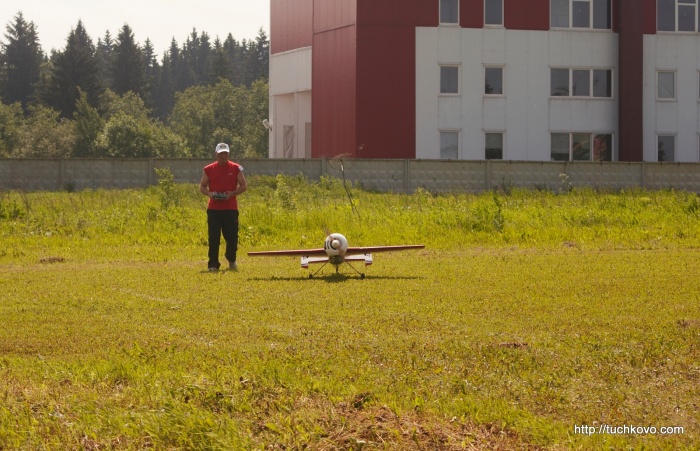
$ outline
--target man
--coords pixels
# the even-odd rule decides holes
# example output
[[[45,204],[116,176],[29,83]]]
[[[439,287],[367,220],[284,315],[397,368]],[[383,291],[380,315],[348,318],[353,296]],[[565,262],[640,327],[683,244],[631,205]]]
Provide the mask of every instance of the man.
[[[229,161],[229,146],[223,142],[216,146],[216,162],[208,165],[204,169],[200,184],[200,191],[209,198],[207,210],[209,251],[208,256],[208,265],[209,271],[218,271],[220,267],[219,256],[220,241],[222,233],[226,242],[226,248],[225,255],[229,263],[229,269],[237,270],[236,256],[238,241],[238,213],[237,196],[248,190],[242,167],[236,163]]]

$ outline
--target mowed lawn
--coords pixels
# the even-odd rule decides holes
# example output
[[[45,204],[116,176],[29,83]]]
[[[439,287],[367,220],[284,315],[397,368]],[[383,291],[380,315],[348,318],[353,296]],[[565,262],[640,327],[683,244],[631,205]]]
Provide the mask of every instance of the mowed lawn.
[[[324,187],[332,194],[294,194],[299,180],[261,180],[242,204],[240,271],[206,272],[202,200],[166,185],[143,192],[105,192],[5,195],[2,200],[0,266],[0,449],[584,449],[698,449],[700,418],[700,305],[697,198],[685,193],[504,193],[454,198],[426,195],[384,195],[353,189],[358,213],[343,207],[345,192],[337,186]],[[346,269],[341,276],[326,268],[318,278],[308,279],[297,258],[250,258],[245,251],[320,246],[326,226],[345,234],[352,244],[427,244],[424,250],[376,255],[364,281]],[[614,429],[625,426],[657,431],[619,433]],[[314,230],[299,230],[309,221],[327,222]],[[451,217],[462,218],[457,225],[446,220]]]

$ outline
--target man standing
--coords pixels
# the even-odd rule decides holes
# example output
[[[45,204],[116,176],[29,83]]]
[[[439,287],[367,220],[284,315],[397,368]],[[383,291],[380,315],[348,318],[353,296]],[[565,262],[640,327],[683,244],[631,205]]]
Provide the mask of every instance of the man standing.
[[[209,271],[218,271],[220,267],[219,256],[219,250],[222,233],[226,243],[225,255],[229,263],[229,269],[233,270],[237,269],[236,257],[238,241],[238,214],[237,196],[248,190],[242,166],[229,160],[229,146],[223,142],[216,146],[216,162],[208,165],[204,168],[202,178],[200,182],[200,191],[209,198],[207,210],[209,251],[208,256],[208,265]]]

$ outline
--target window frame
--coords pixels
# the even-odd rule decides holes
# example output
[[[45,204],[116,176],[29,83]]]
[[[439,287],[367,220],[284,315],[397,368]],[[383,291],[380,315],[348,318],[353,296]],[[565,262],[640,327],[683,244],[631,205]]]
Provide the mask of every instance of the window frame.
[[[657,141],[657,162],[676,162],[676,133],[656,133]],[[661,144],[661,138],[672,138],[673,145],[672,154],[672,160],[661,159],[660,156],[661,151],[659,148]]]
[[[594,100],[592,99],[605,100],[612,100],[615,98],[614,83],[614,69],[610,68],[572,67],[574,68],[558,67],[554,67],[550,66],[550,98],[579,99]],[[568,84],[566,93],[559,94],[555,94],[552,83],[554,71],[567,71]],[[588,86],[585,95],[576,94],[574,88],[575,76],[575,72],[588,72]],[[603,72],[607,73],[606,82],[609,82],[606,92],[610,94],[603,96],[596,95],[596,72]]]
[[[484,160],[505,160],[505,132],[501,130],[495,130],[493,131],[484,131]],[[501,145],[500,150],[501,154],[500,158],[489,158],[488,149],[487,145],[488,141],[487,136],[489,135],[500,135],[501,139]]]
[[[492,65],[484,65],[484,96],[493,97],[501,97],[505,96],[505,73],[504,66]],[[500,93],[490,93],[486,92],[487,71],[490,69],[496,69],[500,70],[501,74],[500,79],[501,83],[500,88]]]
[[[612,31],[613,15],[612,0],[550,0],[550,29],[564,29],[585,30]],[[587,26],[575,26],[574,23],[576,10],[575,10],[576,3],[588,4]],[[555,5],[555,1],[561,6],[565,6],[567,10],[567,25],[555,25],[554,14],[556,10]],[[607,19],[605,28],[596,26],[596,12],[600,10],[600,3],[604,1],[607,11]]]
[[[676,71],[674,70],[656,69],[656,101],[663,102],[675,102],[677,99],[677,78]],[[671,97],[662,97],[660,90],[661,86],[660,83],[661,79],[660,74],[672,74],[672,86],[673,92]]]
[[[439,66],[440,76],[439,95],[442,96],[457,96],[461,95],[461,66],[460,64],[441,63]],[[447,69],[452,68],[456,69],[457,73],[456,80],[456,92],[443,92],[443,69]]]
[[[504,0],[484,0],[484,27],[504,27]],[[500,23],[491,23],[487,21],[487,17],[488,5],[496,3],[496,2],[500,2]]]
[[[657,0],[656,9],[656,31],[662,33],[696,33],[700,32],[700,2],[696,0],[692,4],[687,2],[691,0]],[[692,30],[680,30],[681,18],[680,12],[682,8],[694,8],[694,13],[692,14],[694,25]],[[668,17],[668,14],[663,15],[661,12],[662,7],[667,8],[673,8],[671,16],[673,23],[672,29],[669,29],[668,24],[664,25],[663,30],[660,24],[660,20],[665,17]],[[670,11],[665,10],[667,14]]]
[[[444,160],[459,160],[461,136],[461,130],[455,129],[439,129],[439,159]],[[456,135],[456,155],[455,159],[443,157],[443,135],[448,135],[446,134]]]
[[[591,162],[614,161],[614,133],[606,131],[575,131],[571,132],[550,132],[550,161],[567,162]],[[559,135],[560,141],[565,135],[567,138],[567,159],[554,159],[552,153],[555,135]],[[605,137],[605,144],[611,146],[606,151],[607,159],[595,158],[600,149],[596,149],[596,140]],[[586,137],[579,142],[579,144],[587,144],[583,147],[580,147],[580,154],[585,154],[588,158],[581,158],[576,155],[577,150],[574,145],[576,136],[580,137]],[[557,155],[564,155],[564,152],[558,152]]]
[[[439,0],[439,24],[442,26],[459,26],[460,22],[460,0]],[[445,1],[454,2],[456,7],[456,21],[452,22],[443,22],[443,2]]]

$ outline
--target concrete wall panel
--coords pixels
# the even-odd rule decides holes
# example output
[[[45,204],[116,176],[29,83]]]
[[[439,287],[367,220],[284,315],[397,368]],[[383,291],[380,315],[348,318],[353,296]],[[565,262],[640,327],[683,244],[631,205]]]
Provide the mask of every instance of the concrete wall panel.
[[[584,162],[543,162],[498,160],[480,161],[452,160],[348,159],[343,162],[346,180],[376,191],[413,192],[419,187],[435,192],[450,192],[457,191],[478,192],[495,188],[516,187],[558,190],[567,186],[597,188],[615,190],[642,187],[652,189],[677,189],[700,193],[700,163]],[[204,167],[212,159],[125,159],[121,160],[97,159],[63,160],[39,159],[0,159],[0,189],[28,190],[26,191],[99,188],[142,188],[157,183],[156,168],[167,168],[173,173],[176,182],[198,184]],[[263,175],[303,175],[314,182],[324,175],[341,179],[340,160],[328,159],[244,159],[239,162],[244,167],[246,176]]]

